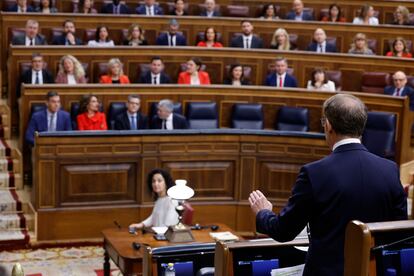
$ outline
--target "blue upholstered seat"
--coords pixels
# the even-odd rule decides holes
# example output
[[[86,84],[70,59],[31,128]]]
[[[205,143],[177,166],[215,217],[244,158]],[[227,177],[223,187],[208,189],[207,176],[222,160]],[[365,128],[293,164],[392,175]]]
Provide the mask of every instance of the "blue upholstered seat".
[[[277,116],[275,130],[294,131],[303,131],[305,132],[309,130],[309,112],[307,108],[295,107],[289,107],[286,106],[279,108]]]
[[[242,129],[264,129],[263,114],[263,108],[261,104],[233,104],[232,119],[232,127]]]
[[[116,117],[127,109],[126,104],[125,102],[112,102],[110,104],[107,116],[107,122],[109,129],[115,129],[115,121]]]
[[[191,102],[187,104],[186,116],[188,123],[190,129],[213,129],[218,128],[218,119],[217,106],[215,102]]]

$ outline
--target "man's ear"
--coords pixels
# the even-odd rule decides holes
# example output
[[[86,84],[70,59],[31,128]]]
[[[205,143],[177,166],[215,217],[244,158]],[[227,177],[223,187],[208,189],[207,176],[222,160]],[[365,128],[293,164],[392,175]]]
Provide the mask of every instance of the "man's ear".
[[[333,129],[331,124],[330,123],[328,119],[327,118],[325,124],[326,132],[332,133]]]

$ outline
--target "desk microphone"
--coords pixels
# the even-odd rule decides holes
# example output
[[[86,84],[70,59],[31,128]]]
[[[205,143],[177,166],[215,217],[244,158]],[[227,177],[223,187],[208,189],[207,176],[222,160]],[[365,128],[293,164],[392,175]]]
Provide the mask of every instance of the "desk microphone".
[[[117,229],[121,229],[122,228],[120,224],[115,220],[112,222],[119,228]]]

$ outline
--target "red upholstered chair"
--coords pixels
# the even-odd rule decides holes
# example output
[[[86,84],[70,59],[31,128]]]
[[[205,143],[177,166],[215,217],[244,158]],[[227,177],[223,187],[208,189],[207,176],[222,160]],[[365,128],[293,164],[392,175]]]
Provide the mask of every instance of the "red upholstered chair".
[[[375,55],[377,52],[377,40],[375,39],[367,39],[368,48],[372,50]]]
[[[97,29],[85,29],[84,36],[84,41],[86,45],[90,40],[95,40],[96,30]]]
[[[197,35],[196,40],[196,44],[201,41],[204,41],[205,37],[204,39],[204,32],[198,32]],[[222,34],[218,32],[217,33],[217,41],[222,43]]]
[[[249,15],[250,11],[249,6],[239,5],[227,5],[225,15],[231,17],[249,17]]]
[[[100,62],[102,63],[97,63],[94,68],[94,75],[93,79],[94,83],[99,83],[100,77],[103,75],[107,74],[108,70],[108,63],[104,63]]]
[[[184,206],[184,210],[182,218],[182,222],[186,225],[192,225],[194,210],[192,206],[187,202],[186,202],[182,205]]]
[[[120,45],[123,45],[123,43],[126,39],[127,41],[128,35],[128,29],[123,29],[121,30],[121,34],[120,38],[121,36],[121,41]]]
[[[382,94],[384,93],[384,89],[389,83],[389,73],[379,72],[364,72],[362,76],[361,88],[361,92],[373,93]]]
[[[16,5],[16,0],[4,0],[2,1],[3,3],[2,7],[1,7],[3,11],[6,11],[10,9],[14,6],[15,3]]]
[[[342,89],[342,75],[341,71],[328,70],[330,71],[326,71],[326,75],[328,79],[329,80],[333,81],[335,84],[336,91],[341,91]]]
[[[412,88],[414,89],[414,76],[407,76],[407,85],[408,85]]]

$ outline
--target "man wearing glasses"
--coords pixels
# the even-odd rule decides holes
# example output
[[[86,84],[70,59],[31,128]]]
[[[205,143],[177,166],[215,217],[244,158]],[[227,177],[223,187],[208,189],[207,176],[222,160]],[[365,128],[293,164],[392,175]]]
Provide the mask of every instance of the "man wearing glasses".
[[[140,100],[139,96],[135,95],[128,95],[127,109],[116,117],[115,122],[115,130],[129,130],[148,129],[148,122],[147,117],[139,112],[140,106]]]
[[[407,85],[407,77],[404,72],[400,71],[398,71],[394,73],[393,78],[393,85],[387,86],[384,90],[384,94],[388,95],[397,96],[407,96],[409,97],[410,105],[410,110],[414,112],[414,89]]]

